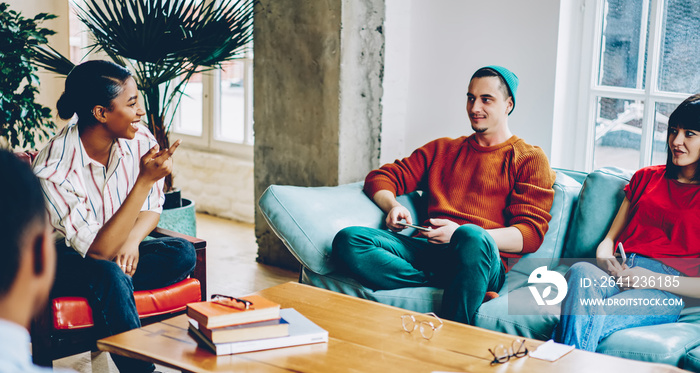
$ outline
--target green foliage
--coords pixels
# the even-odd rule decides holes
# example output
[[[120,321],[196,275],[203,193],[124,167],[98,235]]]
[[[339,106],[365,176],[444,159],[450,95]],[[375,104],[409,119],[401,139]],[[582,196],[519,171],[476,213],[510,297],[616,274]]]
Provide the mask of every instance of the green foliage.
[[[50,109],[35,102],[35,96],[38,92],[39,80],[35,73],[37,69],[32,63],[33,51],[34,47],[47,43],[47,36],[54,34],[54,30],[38,27],[41,22],[55,18],[56,16],[44,13],[38,14],[32,19],[25,18],[19,13],[10,9],[7,3],[0,3],[0,137],[7,139],[11,148],[17,148],[21,143],[23,148],[36,148],[37,141],[49,137],[56,125],[51,120]]]

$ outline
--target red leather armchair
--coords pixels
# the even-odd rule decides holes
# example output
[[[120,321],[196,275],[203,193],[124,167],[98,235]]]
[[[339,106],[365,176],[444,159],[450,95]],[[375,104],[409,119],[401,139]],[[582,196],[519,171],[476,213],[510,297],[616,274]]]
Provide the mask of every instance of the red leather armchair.
[[[93,328],[92,310],[85,297],[59,297],[50,299],[44,312],[33,320],[31,325],[32,355],[35,364],[51,367],[53,360],[83,352],[96,349],[96,337]],[[154,237],[180,237],[188,240],[195,246],[197,262],[192,277],[164,288],[145,291],[135,291],[134,297],[141,320],[144,325],[184,312],[187,303],[205,300],[206,296],[206,241],[158,227],[150,235]],[[37,154],[34,152],[15,153],[30,163]]]

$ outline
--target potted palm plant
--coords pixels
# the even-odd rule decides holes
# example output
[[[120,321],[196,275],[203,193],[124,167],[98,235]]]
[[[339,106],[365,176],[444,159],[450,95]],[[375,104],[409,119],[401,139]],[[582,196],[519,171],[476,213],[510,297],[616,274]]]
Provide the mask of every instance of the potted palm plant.
[[[115,62],[131,69],[139,89],[143,93],[148,126],[162,149],[170,146],[168,137],[175,113],[189,78],[199,72],[217,68],[224,62],[243,57],[252,40],[254,7],[257,0],[85,0],[84,5],[76,5],[77,17],[85,24],[94,41],[90,49],[104,52]],[[41,46],[37,50],[36,62],[41,66],[56,73],[67,75],[74,65],[54,49]],[[167,178],[166,190],[172,189],[172,178]]]
[[[39,82],[36,72],[37,68],[31,63],[32,47],[47,43],[47,37],[55,32],[39,26],[43,21],[53,19],[54,15],[41,13],[30,19],[13,10],[9,9],[9,5],[5,3],[0,3],[0,67],[0,139],[5,139],[7,148],[15,148],[36,149],[37,141],[48,138],[55,126],[51,118],[50,109],[41,105],[35,101]]]
[[[246,50],[252,41],[254,7],[257,0],[87,0],[81,5],[76,5],[76,12],[81,22],[85,24],[94,41],[91,50],[102,51],[115,62],[132,70],[138,87],[143,96],[148,126],[162,149],[170,147],[169,134],[173,119],[188,80],[198,72],[219,68],[223,62],[244,57]],[[67,75],[74,66],[70,61],[51,47],[37,47],[35,60],[38,65],[56,73]],[[168,217],[165,213],[160,217],[179,224],[183,217]],[[165,192],[172,190],[172,176],[165,179]],[[193,231],[167,227],[193,236]],[[190,203],[190,219],[194,221],[194,206]]]

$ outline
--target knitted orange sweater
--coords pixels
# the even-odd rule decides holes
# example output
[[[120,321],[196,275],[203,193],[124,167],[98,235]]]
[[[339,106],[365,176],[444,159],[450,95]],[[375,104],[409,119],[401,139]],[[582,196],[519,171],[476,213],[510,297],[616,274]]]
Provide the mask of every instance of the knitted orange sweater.
[[[526,144],[522,139],[513,136],[505,142],[491,147],[479,146],[473,135],[456,139],[444,138],[435,140],[416,150],[408,157],[373,171],[366,177],[364,191],[371,198],[379,190],[390,190],[397,196],[421,189],[428,197],[427,218],[442,218],[451,220],[461,225],[469,223],[488,229],[513,226],[520,230],[524,240],[523,250],[521,254],[500,253],[504,257],[517,257],[537,250],[541,244],[551,218],[549,211],[553,202],[555,173],[550,167],[546,156],[540,148]]]

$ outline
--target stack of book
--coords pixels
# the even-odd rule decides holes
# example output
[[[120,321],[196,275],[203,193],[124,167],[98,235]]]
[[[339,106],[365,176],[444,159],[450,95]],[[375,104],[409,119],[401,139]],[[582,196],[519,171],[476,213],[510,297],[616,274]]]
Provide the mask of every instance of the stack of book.
[[[187,308],[187,314],[189,318],[189,330],[198,340],[219,355],[231,354],[316,343],[328,342],[328,332],[321,328],[293,309],[280,309],[280,305],[256,295],[240,298],[252,303],[249,309],[238,308],[222,304],[214,301],[190,303]]]

